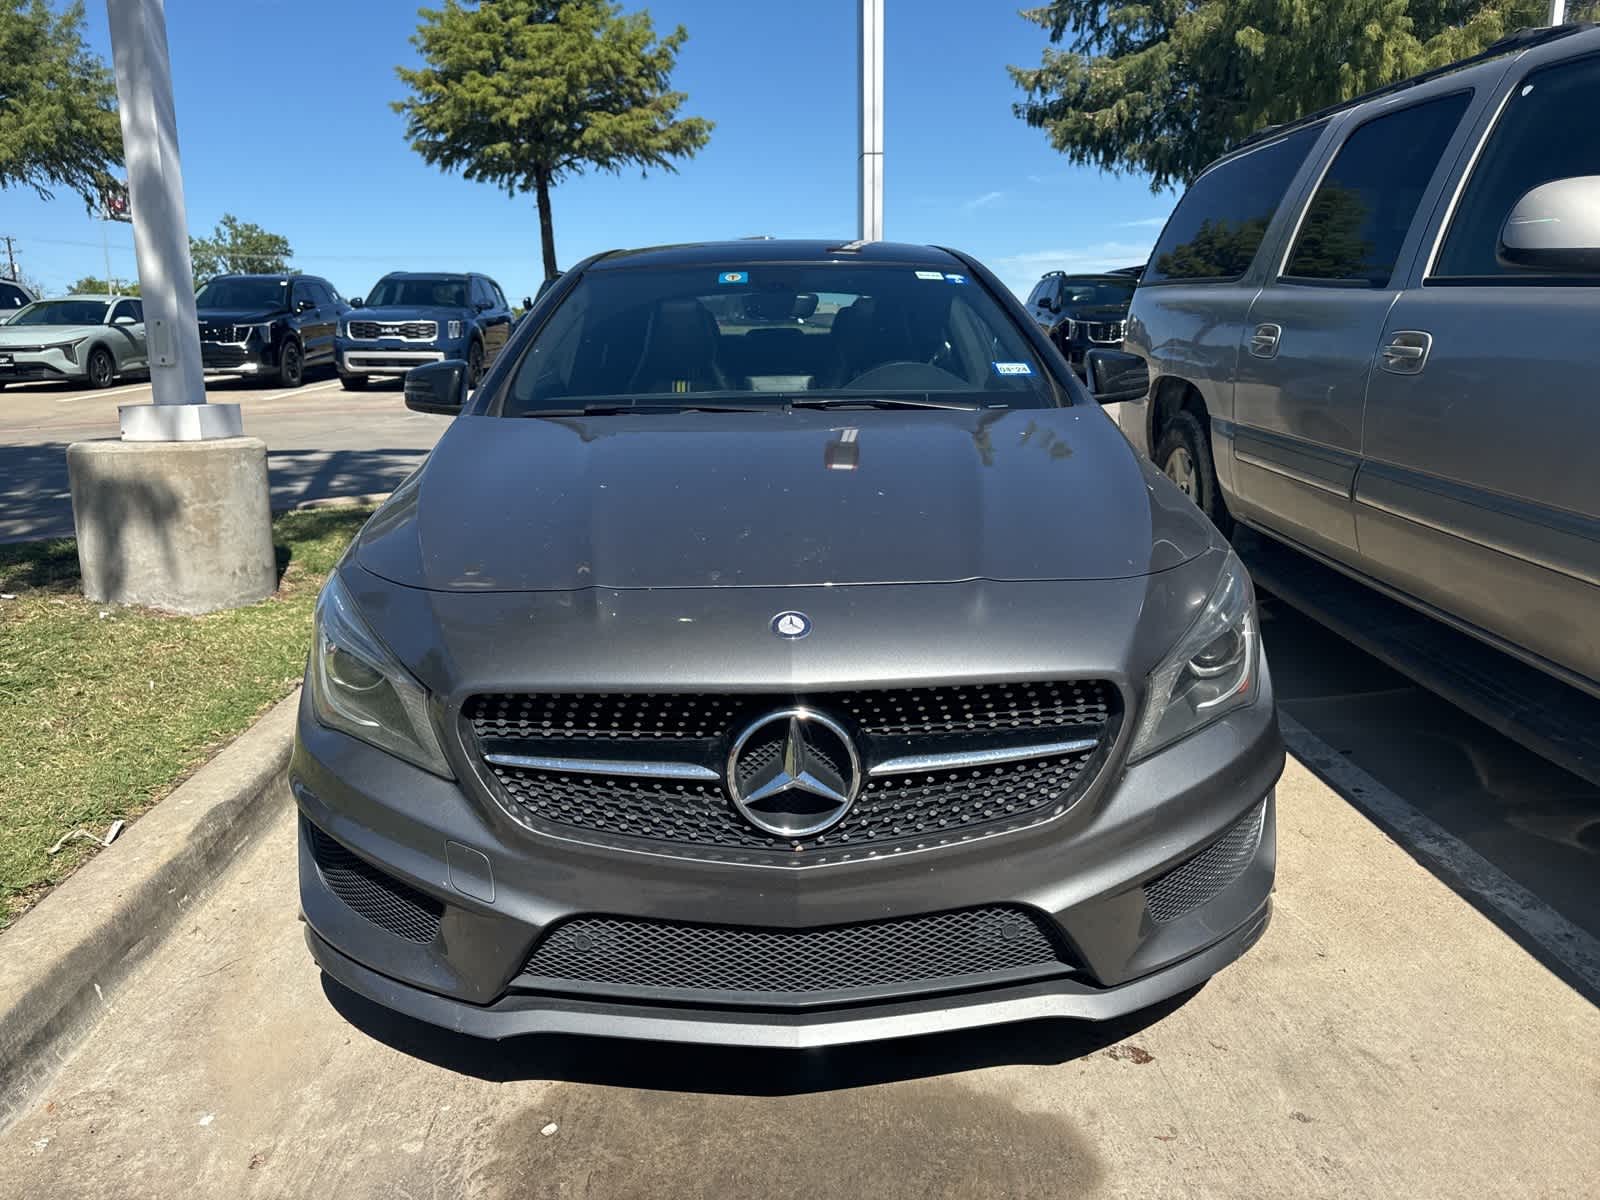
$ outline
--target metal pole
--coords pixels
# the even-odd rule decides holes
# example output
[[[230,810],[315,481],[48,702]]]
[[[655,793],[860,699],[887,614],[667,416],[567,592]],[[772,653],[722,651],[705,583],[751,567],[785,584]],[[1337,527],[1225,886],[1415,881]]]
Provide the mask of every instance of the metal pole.
[[[1550,0],[1548,25],[1554,27],[1564,24],[1566,19],[1566,5],[1565,0]]]
[[[859,223],[858,238],[863,241],[881,241],[884,235],[883,216],[883,67],[884,23],[883,0],[859,0],[860,34],[859,75],[860,97]]]
[[[241,431],[237,406],[206,405],[163,0],[107,0],[132,220],[148,343],[154,406],[128,405],[121,408],[123,437],[132,440],[189,440],[236,435]]]
[[[108,293],[114,296],[118,294],[115,281],[112,275],[109,248],[108,222],[102,217],[102,237],[105,268],[105,277]]]

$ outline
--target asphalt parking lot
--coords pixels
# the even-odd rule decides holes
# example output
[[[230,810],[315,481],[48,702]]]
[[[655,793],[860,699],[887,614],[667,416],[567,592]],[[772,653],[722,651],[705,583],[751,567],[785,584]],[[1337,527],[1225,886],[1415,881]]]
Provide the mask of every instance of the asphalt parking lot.
[[[1597,1070],[1600,904],[1592,885],[1600,852],[1600,795],[1434,699],[1269,598],[1263,628],[1296,760],[1281,785],[1276,920],[1259,946],[1197,993],[1113,1026],[1046,1023],[810,1054],[739,1053],[553,1038],[482,1044],[388,1015],[321,979],[305,951],[296,914],[292,820],[288,808],[107,1006],[99,1027],[0,1141],[0,1196],[626,1196],[1593,1197],[1593,1140],[1600,1118]]]
[[[388,492],[422,460],[449,419],[406,411],[398,383],[377,383],[365,393],[345,392],[331,373],[313,376],[299,389],[289,390],[228,378],[208,380],[208,399],[241,404],[246,434],[267,441],[273,506],[276,511],[310,500]],[[65,459],[66,447],[73,442],[119,436],[117,405],[150,402],[151,390],[147,383],[130,383],[95,392],[48,384],[13,384],[0,392],[0,542],[73,535],[73,525]]]

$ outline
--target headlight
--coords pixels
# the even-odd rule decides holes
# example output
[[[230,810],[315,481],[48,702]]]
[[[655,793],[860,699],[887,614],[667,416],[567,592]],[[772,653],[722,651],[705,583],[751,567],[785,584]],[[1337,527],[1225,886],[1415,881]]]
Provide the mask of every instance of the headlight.
[[[60,351],[65,359],[70,363],[75,364],[79,361],[78,352],[79,341],[68,341],[47,346],[46,349],[55,349]]]
[[[265,324],[253,325],[245,327],[247,331],[253,332],[262,345],[270,345],[273,339],[273,326],[270,322]]]
[[[1076,322],[1070,318],[1063,318],[1057,328],[1064,339],[1071,340],[1075,334]]]
[[[322,724],[342,731],[448,779],[452,774],[428,714],[427,693],[368,630],[336,573],[324,587],[317,603],[310,677],[314,714]]]
[[[1150,754],[1198,730],[1234,710],[1254,702],[1258,688],[1260,647],[1253,591],[1247,572],[1235,554],[1229,551],[1220,578],[1196,620],[1167,657],[1150,675],[1145,705],[1129,752],[1134,760]]]
[[[459,320],[450,320],[447,324],[447,337],[452,340],[458,339],[462,336],[463,322]]]

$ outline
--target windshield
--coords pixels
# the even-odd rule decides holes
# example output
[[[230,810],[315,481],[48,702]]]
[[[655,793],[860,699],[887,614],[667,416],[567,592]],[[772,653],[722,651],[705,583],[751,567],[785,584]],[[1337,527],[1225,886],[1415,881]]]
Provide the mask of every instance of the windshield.
[[[1068,279],[1063,280],[1062,290],[1063,302],[1069,305],[1099,306],[1130,305],[1137,283],[1131,280],[1126,282],[1097,279]]]
[[[397,278],[385,278],[376,285],[366,298],[365,304],[370,307],[440,307],[463,308],[467,306],[465,282],[459,279]]]
[[[8,323],[13,326],[51,326],[96,325],[104,322],[108,307],[106,302],[86,300],[56,300],[36,302],[19,311]]]
[[[945,406],[1043,407],[1057,404],[1054,390],[1023,334],[980,282],[940,267],[843,264],[604,268],[587,273],[548,321],[519,365],[503,404],[503,415],[521,416],[590,406],[691,407],[704,401],[777,408],[789,403],[914,400]]]
[[[283,279],[231,277],[211,280],[202,286],[196,296],[197,308],[223,310],[233,309],[250,310],[267,310],[287,307],[288,282]]]

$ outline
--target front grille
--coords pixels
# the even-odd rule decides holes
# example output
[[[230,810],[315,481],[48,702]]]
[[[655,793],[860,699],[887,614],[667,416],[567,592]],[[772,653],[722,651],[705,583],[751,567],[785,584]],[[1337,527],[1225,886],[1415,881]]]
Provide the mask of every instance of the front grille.
[[[1086,335],[1089,341],[1105,344],[1119,344],[1125,339],[1126,321],[1115,321],[1113,322],[1089,322],[1086,326]]]
[[[463,712],[483,755],[566,755],[580,766],[484,764],[508,808],[535,828],[601,844],[631,846],[714,860],[760,860],[787,867],[843,859],[863,850],[885,852],[947,843],[1029,827],[1058,816],[1080,797],[1111,746],[1120,715],[1119,695],[1111,683],[1089,680],[840,692],[799,697],[634,693],[598,694],[486,695],[470,698]],[[754,719],[798,701],[842,723],[853,734],[864,772],[881,759],[909,754],[1074,741],[1074,748],[1000,763],[930,768],[875,776],[867,773],[845,818],[822,832],[794,840],[767,833],[737,813],[723,778],[649,778],[605,769],[631,757],[699,764],[721,775],[732,740]],[[761,768],[756,756],[779,749],[756,739],[741,757],[741,778]]]
[[[200,326],[200,337],[203,342],[224,343],[241,343],[247,339],[247,327],[225,324],[202,322]]]
[[[307,839],[321,876],[330,891],[360,916],[402,938],[418,944],[432,943],[438,933],[444,907],[439,902],[377,869],[308,822],[304,822]]]
[[[359,340],[375,340],[381,338],[401,338],[407,340],[434,340],[437,335],[437,323],[432,321],[388,322],[353,320],[348,323],[349,337]]]
[[[1220,838],[1198,854],[1144,885],[1148,911],[1156,924],[1166,924],[1192,912],[1211,900],[1239,878],[1256,854],[1262,832],[1265,806],[1264,800],[1238,821]]]
[[[877,990],[937,990],[1069,971],[1073,964],[1057,933],[1043,916],[1020,906],[998,905],[855,924],[802,929],[683,923],[613,916],[580,916],[556,925],[538,944],[516,985],[550,991],[619,992],[646,988],[655,999],[713,998],[724,1003],[820,1003]]]

